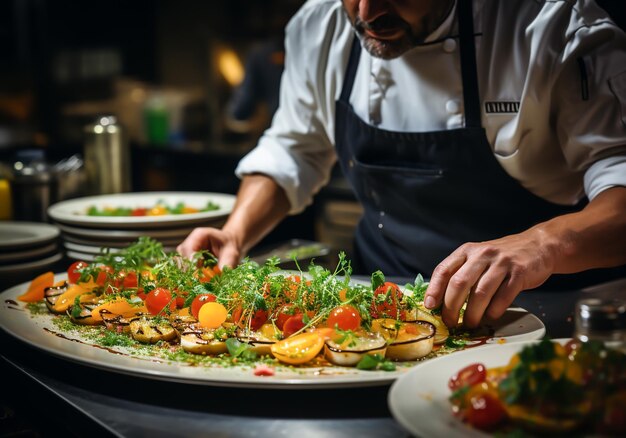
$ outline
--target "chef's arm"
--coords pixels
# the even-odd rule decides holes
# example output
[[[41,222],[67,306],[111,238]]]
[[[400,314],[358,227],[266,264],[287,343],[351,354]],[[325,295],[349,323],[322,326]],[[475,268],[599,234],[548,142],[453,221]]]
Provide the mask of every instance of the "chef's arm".
[[[232,234],[236,237],[239,248],[245,254],[286,217],[290,207],[287,197],[283,189],[271,178],[262,174],[252,174],[244,177],[239,189],[234,209],[223,228],[223,230]]]
[[[493,318],[500,317],[521,291],[538,287],[553,274],[568,274],[595,268],[616,267],[626,263],[626,187],[614,187],[604,191],[597,196],[580,212],[559,216],[520,233],[485,242],[475,242],[463,244],[435,268],[425,298],[425,307],[432,308],[442,305],[442,315],[445,323],[450,326],[456,325],[461,307],[468,300],[463,323],[471,327],[478,325],[483,315]]]
[[[279,223],[288,213],[290,204],[284,191],[272,178],[262,174],[250,174],[243,178],[237,195],[237,199],[232,212],[222,229],[210,228],[197,228],[176,248],[184,257],[192,257],[195,252],[206,249],[218,257],[220,266],[236,266],[244,255]]]

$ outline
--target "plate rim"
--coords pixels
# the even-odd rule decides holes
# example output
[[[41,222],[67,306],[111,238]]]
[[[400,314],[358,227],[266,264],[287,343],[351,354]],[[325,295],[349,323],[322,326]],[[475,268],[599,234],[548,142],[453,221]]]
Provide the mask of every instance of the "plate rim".
[[[132,192],[89,196],[60,201],[47,208],[47,215],[56,222],[64,224],[106,229],[111,228],[122,228],[163,227],[178,225],[189,225],[201,223],[226,217],[232,212],[236,196],[228,193],[189,191],[147,191],[143,192]],[[70,209],[84,208],[91,204],[100,202],[123,203],[129,199],[141,199],[147,204],[157,201],[162,198],[192,198],[203,199],[203,202],[214,200],[221,205],[219,210],[204,212],[174,215],[131,217],[90,216],[77,214]]]
[[[23,238],[13,242],[9,241],[0,241],[0,250],[4,253],[8,253],[26,248],[36,247],[45,245],[59,237],[60,231],[58,227],[54,225],[42,222],[20,221],[0,221],[0,228],[6,228],[14,232],[18,228],[30,230],[38,230],[41,232],[30,238]]]

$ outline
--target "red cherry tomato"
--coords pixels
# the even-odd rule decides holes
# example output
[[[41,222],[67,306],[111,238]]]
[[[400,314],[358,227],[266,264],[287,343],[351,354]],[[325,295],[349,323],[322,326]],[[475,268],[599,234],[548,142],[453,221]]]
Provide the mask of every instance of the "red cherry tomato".
[[[148,310],[151,314],[156,315],[160,313],[167,305],[171,311],[175,310],[176,306],[175,300],[172,299],[172,294],[168,289],[162,288],[155,288],[147,294],[145,301],[145,305]]]
[[[454,391],[467,386],[472,386],[484,382],[486,378],[486,369],[484,365],[480,363],[476,363],[465,367],[452,376],[449,380],[448,385],[450,390]]]
[[[479,429],[487,431],[493,430],[507,415],[505,410],[500,400],[495,396],[487,392],[480,392],[470,397],[470,403],[466,410],[465,417],[469,424]]]
[[[138,289],[136,293],[138,297],[145,301],[145,300],[147,296],[148,295],[144,292],[143,288],[138,288]]]
[[[195,297],[191,305],[191,313],[197,320],[199,311],[203,304],[207,302],[215,302],[217,298],[214,294],[208,293],[204,294],[201,294]]]
[[[327,320],[327,326],[331,328],[337,327],[342,330],[354,330],[361,326],[361,318],[359,313],[355,307],[351,305],[342,305],[335,308],[331,311]]]
[[[276,317],[275,324],[282,332],[285,322],[294,315],[293,306],[289,304],[286,304],[281,307],[279,312]]]
[[[84,268],[88,266],[89,266],[89,264],[83,261],[77,261],[73,263],[72,263],[68,269],[67,272],[68,277],[68,281],[73,284],[77,283],[81,275],[81,273],[76,271]]]
[[[377,318],[387,317],[396,319],[398,316],[398,302],[402,294],[397,284],[390,282],[385,282],[374,291],[374,296],[371,307],[371,313],[372,317]]]
[[[305,326],[305,324],[303,321],[303,314],[299,313],[293,316],[292,316],[286,320],[283,326],[283,337],[286,338],[297,332]]]
[[[131,211],[131,216],[146,216],[147,210],[146,208],[136,208]]]
[[[109,266],[104,265],[100,267],[100,270],[98,274],[96,279],[96,283],[100,286],[102,286],[109,281],[112,274],[113,274],[114,270]]]
[[[129,272],[125,273],[120,273],[116,282],[117,286],[121,285],[125,289],[133,289],[138,287],[138,278],[136,272]]]
[[[267,320],[268,318],[268,314],[266,310],[264,310],[258,309],[253,315],[250,322],[250,329],[254,331],[258,330]]]

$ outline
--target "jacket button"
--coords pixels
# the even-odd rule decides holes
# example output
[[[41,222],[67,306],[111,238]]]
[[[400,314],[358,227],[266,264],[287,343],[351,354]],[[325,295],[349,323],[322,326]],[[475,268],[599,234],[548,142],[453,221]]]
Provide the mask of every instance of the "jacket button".
[[[459,113],[460,109],[460,104],[458,100],[448,100],[446,103],[446,111],[450,114],[455,114]]]
[[[443,41],[443,50],[448,53],[451,53],[455,51],[457,46],[457,42],[452,38],[449,38]]]

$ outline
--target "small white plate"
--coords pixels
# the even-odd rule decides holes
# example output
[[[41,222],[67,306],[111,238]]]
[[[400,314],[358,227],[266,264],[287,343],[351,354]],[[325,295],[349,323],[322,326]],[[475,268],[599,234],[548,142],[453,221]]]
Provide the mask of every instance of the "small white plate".
[[[131,230],[95,229],[82,228],[68,225],[58,224],[59,229],[65,234],[101,241],[106,241],[110,239],[132,243],[140,237],[148,236],[158,240],[162,238],[171,239],[180,239],[181,243],[195,227],[183,228],[178,228],[165,230],[153,229]]]
[[[85,246],[99,248],[104,247],[115,248],[119,249],[128,247],[132,243],[136,242],[136,239],[124,240],[120,241],[92,239],[87,237],[83,238],[64,233],[63,238],[64,243],[70,243]],[[175,247],[182,242],[185,238],[178,237],[173,239],[167,238],[159,238],[158,241],[162,243],[164,246]],[[90,251],[82,251],[86,253]]]
[[[236,199],[235,195],[217,193],[203,192],[137,192],[133,193],[127,193],[86,197],[63,201],[48,207],[48,215],[55,221],[63,224],[76,225],[90,227],[119,229],[150,228],[158,228],[176,226],[193,226],[211,222],[217,219],[224,219],[231,213]],[[190,207],[200,209],[205,207],[209,201],[218,205],[219,209],[212,211],[185,214],[152,216],[125,217],[93,216],[86,215],[88,210],[92,205],[99,209],[123,207],[130,208],[150,208],[161,202],[169,206],[174,206],[181,202]]]
[[[62,259],[63,255],[62,253],[58,253],[43,259],[21,263],[0,266],[0,277],[7,278],[12,275],[24,274],[30,272],[36,273],[36,272],[44,270],[51,267],[56,263]]]
[[[55,226],[43,223],[30,222],[0,221],[0,251],[5,252],[12,252],[23,248],[44,245],[55,239],[59,236],[59,229]]]
[[[71,259],[76,260],[81,260],[87,262],[93,262],[97,259],[95,258],[100,255],[100,252],[94,253],[75,251],[67,249],[66,256]],[[166,252],[171,252],[175,251],[175,248],[169,247],[165,247],[162,249]],[[110,252],[113,254],[120,251],[120,249],[116,249],[110,248],[111,250]]]
[[[424,362],[421,366],[412,369],[393,383],[388,395],[388,402],[392,415],[405,429],[415,436],[426,437],[445,437],[449,438],[486,437],[492,436],[470,427],[458,419],[453,415],[448,398],[451,394],[448,385],[449,378],[464,367],[478,362],[484,364],[488,368],[502,366],[508,363],[511,357],[526,346],[540,341],[527,340],[516,342],[490,345],[463,351]],[[567,340],[558,340],[563,343]]]
[[[57,242],[51,243],[44,246],[24,249],[23,250],[7,252],[0,253],[0,264],[6,264],[10,263],[13,264],[17,262],[21,263],[26,260],[40,258],[49,254],[53,252],[57,249]]]

